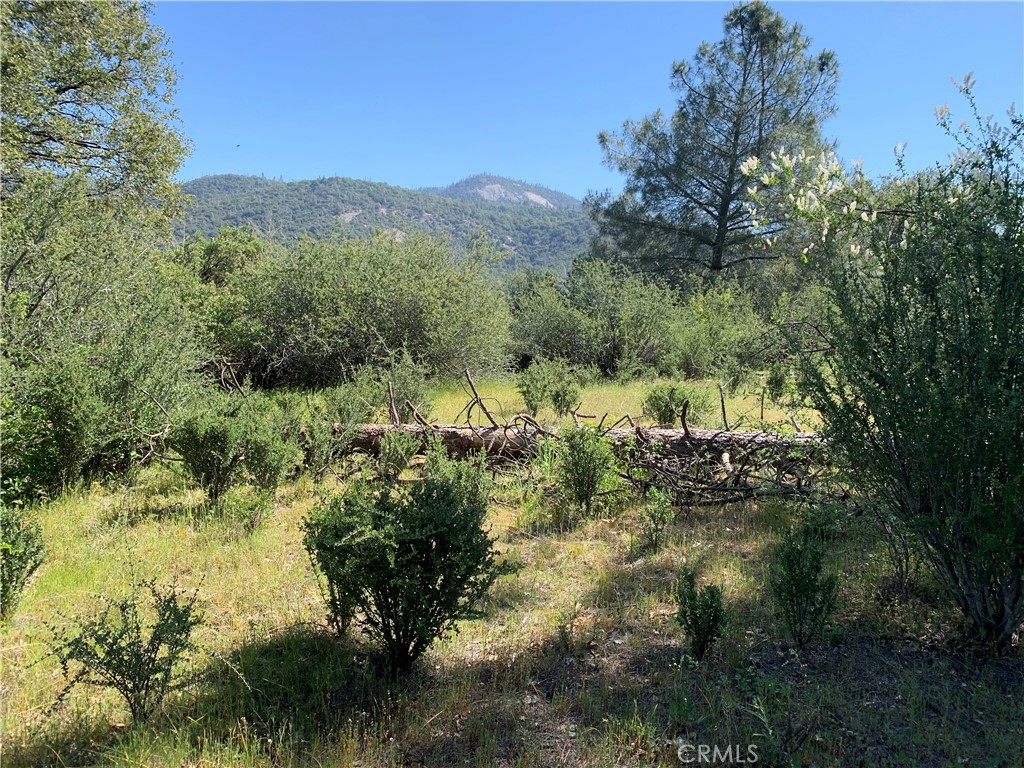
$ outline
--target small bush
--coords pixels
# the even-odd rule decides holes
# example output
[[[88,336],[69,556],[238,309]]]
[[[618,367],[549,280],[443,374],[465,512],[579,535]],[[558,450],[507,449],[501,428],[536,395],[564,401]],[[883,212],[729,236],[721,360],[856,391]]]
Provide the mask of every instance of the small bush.
[[[535,416],[547,401],[547,383],[543,365],[539,364],[541,360],[536,360],[520,373],[517,379],[517,387],[523,399],[526,410]]]
[[[595,429],[590,427],[579,427],[563,431],[559,436],[555,466],[556,484],[564,500],[585,517],[591,515],[601,494],[613,490],[616,484],[616,465],[611,443]]]
[[[639,534],[631,548],[636,554],[656,552],[665,544],[667,530],[675,518],[675,512],[668,494],[658,489],[654,489],[649,492],[647,501],[639,512]]]
[[[266,491],[254,492],[250,489],[233,488],[227,491],[221,498],[216,511],[219,521],[236,525],[243,533],[248,535],[256,532],[272,514],[274,507],[274,498],[272,493]]]
[[[287,428],[280,411],[269,398],[249,396],[253,399],[218,394],[210,395],[206,402],[184,417],[171,433],[168,444],[181,455],[186,470],[205,491],[211,505],[217,506],[224,492],[230,487],[243,481],[247,473],[256,485],[264,491],[273,491],[299,460],[297,448],[285,438]]]
[[[721,378],[727,380],[741,378],[745,372],[762,364],[758,350],[762,345],[764,325],[754,310],[751,295],[735,283],[721,282],[714,285],[700,287],[689,296],[675,315],[675,327],[670,341],[671,351],[663,368],[689,379]]]
[[[517,385],[527,410],[534,415],[547,404],[551,405],[558,415],[563,417],[569,414],[580,402],[580,396],[577,373],[564,361],[539,358],[532,362],[530,366],[519,375]]]
[[[55,496],[81,479],[90,460],[99,449],[97,436],[102,432],[107,410],[94,393],[85,365],[74,359],[54,365],[31,367],[27,373],[4,371],[9,389],[12,378],[18,386],[3,398],[3,429],[0,433],[0,465],[2,469],[4,497],[12,501],[27,501],[43,496]]]
[[[153,713],[168,693],[183,686],[187,681],[176,676],[177,667],[195,647],[191,634],[204,620],[197,608],[197,593],[186,594],[174,587],[159,588],[153,580],[138,583],[133,581],[130,593],[118,599],[103,598],[103,609],[94,617],[75,620],[70,626],[54,629],[51,646],[68,682],[62,697],[80,682],[115,689],[125,700],[135,721],[144,721]],[[143,603],[143,590],[149,593],[151,608]]]
[[[243,466],[253,483],[264,492],[271,493],[280,486],[288,472],[297,466],[301,460],[300,452],[296,445],[287,439],[288,428],[282,411],[269,397],[253,398],[249,403],[239,426],[243,429],[242,441],[244,448]]]
[[[345,385],[330,388],[305,396],[295,436],[303,454],[303,464],[315,482],[320,482],[331,468],[346,452],[356,431],[357,426],[371,421],[375,407],[372,391],[353,382]]]
[[[810,641],[823,630],[836,609],[837,577],[825,571],[825,549],[821,540],[810,526],[801,526],[787,532],[774,551],[769,568],[769,582],[771,593],[788,631],[798,650],[803,650]]]
[[[216,505],[225,491],[238,481],[242,471],[245,454],[245,436],[238,417],[242,403],[230,403],[226,396],[216,397],[217,402],[187,415],[173,430],[168,440],[169,446],[181,455],[185,469],[206,493],[210,504]]]
[[[777,401],[788,395],[792,395],[796,389],[791,367],[787,361],[774,361],[770,366],[765,381],[765,387],[769,397]]]
[[[696,659],[702,660],[710,648],[723,634],[725,625],[725,617],[721,589],[715,585],[710,585],[698,590],[696,583],[696,573],[692,570],[683,568],[678,579],[676,592],[678,607],[677,621],[683,628],[691,642],[691,652]]]
[[[0,624],[4,623],[13,613],[17,606],[26,583],[43,561],[44,549],[42,532],[37,522],[30,519],[24,507],[9,505],[0,501]]]
[[[304,544],[315,565],[324,578],[330,623],[342,632],[356,615],[367,634],[381,645],[394,672],[406,672],[433,641],[457,629],[457,621],[479,615],[474,606],[504,569],[497,563],[492,541],[482,527],[487,508],[487,482],[482,461],[455,462],[434,449],[428,455],[428,478],[408,489],[388,483],[358,483],[344,494],[330,499],[303,522]]]
[[[644,415],[654,420],[659,426],[672,427],[679,422],[684,404],[688,402],[687,411],[687,422],[700,424],[705,422],[713,411],[714,405],[711,397],[707,391],[700,387],[683,383],[670,384],[664,383],[653,386],[647,390],[642,405]]]
[[[11,503],[29,502],[49,493],[58,493],[61,487],[60,468],[52,427],[45,410],[37,405],[17,402],[6,394],[0,401],[0,422],[4,426],[0,432],[0,501]],[[9,390],[11,385],[8,379],[5,387]]]
[[[378,365],[368,365],[357,369],[349,388],[353,393],[369,403],[373,410],[384,416],[390,423],[388,383],[393,391],[398,418],[401,423],[412,423],[414,419],[413,412],[407,405],[407,401],[412,403],[423,418],[429,416],[432,407],[427,392],[427,368],[417,363],[404,347],[401,352],[391,353],[385,361]]]
[[[396,431],[384,434],[381,438],[377,464],[381,478],[390,481],[396,480],[409,465],[414,456],[419,452],[422,442],[422,436],[417,433]]]

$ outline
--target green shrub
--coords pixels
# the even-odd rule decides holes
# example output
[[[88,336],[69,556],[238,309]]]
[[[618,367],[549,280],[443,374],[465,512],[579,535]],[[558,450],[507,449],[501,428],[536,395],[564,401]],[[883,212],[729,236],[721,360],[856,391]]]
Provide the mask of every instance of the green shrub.
[[[662,383],[649,388],[646,393],[642,405],[644,415],[653,419],[659,426],[673,427],[680,419],[684,403],[690,403],[687,407],[687,424],[701,424],[706,422],[715,406],[709,393],[700,386],[683,383]]]
[[[785,361],[773,361],[770,366],[765,381],[765,387],[769,397],[777,401],[782,399],[784,395],[792,394],[795,389],[790,364]]]
[[[554,410],[558,416],[565,417],[581,404],[580,393],[574,374],[568,372],[553,377],[549,380],[548,397]]]
[[[18,402],[5,393],[0,403],[0,425],[0,501],[7,503],[26,503],[60,488],[59,470],[51,426],[43,408],[33,404]],[[5,388],[11,388],[10,379],[5,377]]]
[[[482,461],[453,461],[436,450],[428,454],[428,477],[409,488],[386,483],[356,483],[345,493],[328,500],[303,521],[304,545],[327,586],[325,591],[330,623],[342,632],[356,616],[366,633],[382,647],[394,672],[406,672],[433,641],[457,629],[457,621],[479,615],[474,606],[504,569],[497,562],[492,541],[482,527],[487,512],[487,481]]]
[[[590,351],[590,334],[588,318],[584,312],[570,305],[554,272],[534,270],[519,270],[505,277],[506,290],[512,310],[511,331],[515,353],[520,362],[542,358],[591,363],[595,362]]]
[[[188,414],[174,427],[167,444],[180,454],[186,470],[205,492],[210,503],[216,505],[225,491],[240,480],[246,448],[246,434],[239,415],[243,404],[218,395],[214,397],[208,407]]]
[[[197,409],[185,415],[172,431],[168,441],[169,446],[180,454],[186,470],[205,491],[210,503],[216,507],[226,489],[243,481],[247,474],[262,491],[274,491],[289,471],[299,462],[298,449],[286,439],[287,427],[278,408],[271,399],[251,394],[247,397],[232,396],[212,391]]]
[[[648,494],[648,499],[639,512],[639,533],[631,548],[637,554],[656,552],[662,547],[666,540],[666,531],[675,519],[675,512],[668,494],[658,489],[651,489]]]
[[[536,415],[547,401],[547,379],[542,359],[535,360],[523,371],[517,376],[517,387],[523,399],[526,410],[532,415]]]
[[[295,443],[288,440],[288,430],[283,411],[270,398],[251,396],[239,424],[244,433],[242,439],[244,447],[243,466],[254,485],[265,492],[274,492],[284,480],[289,471],[296,467],[301,460],[300,452]]]
[[[2,465],[5,494],[11,500],[27,501],[40,496],[56,496],[64,489],[80,480],[87,465],[98,449],[97,438],[108,410],[92,390],[85,367],[76,360],[68,360],[59,364],[32,366],[25,372],[5,371],[16,384],[4,401],[2,440]],[[9,377],[5,389],[13,384]]]
[[[376,405],[373,393],[365,383],[352,382],[344,385],[328,388],[316,393],[308,393],[304,396],[295,433],[297,442],[303,452],[303,464],[315,482],[320,482],[333,465],[347,452],[358,426],[371,421]]]
[[[428,369],[423,365],[417,363],[404,347],[400,353],[390,355],[386,364],[379,368],[383,406],[387,404],[387,384],[391,383],[400,423],[411,423],[414,418],[412,411],[407,404],[407,401],[412,403],[423,418],[430,416],[431,406],[427,389],[427,381]]]
[[[699,286],[684,303],[675,317],[675,328],[670,340],[671,349],[662,368],[690,379],[717,379],[729,380],[743,376],[746,371],[761,366],[758,351],[763,344],[764,325],[754,310],[750,295],[735,283],[724,282],[709,286]]]
[[[617,477],[615,459],[611,443],[594,428],[582,426],[560,432],[556,450],[555,473],[556,483],[563,500],[567,503],[568,509],[564,514],[568,515],[575,511],[586,517],[591,515],[601,495],[615,489]],[[570,523],[572,519],[562,519],[562,523]]]
[[[810,526],[800,526],[786,532],[774,551],[769,566],[769,585],[772,596],[797,650],[803,650],[810,641],[824,629],[836,609],[837,577],[825,569],[825,546]]]
[[[272,253],[252,266],[229,275],[226,286],[233,298],[217,311],[213,336],[221,355],[239,362],[242,370],[261,388],[285,385],[318,388],[344,383],[361,366],[389,367],[397,350],[407,349],[431,374],[455,374],[467,367],[477,370],[499,370],[505,362],[508,328],[508,307],[481,263],[458,257],[444,240],[414,233],[400,241],[385,232],[370,237],[328,240],[304,239],[286,252]],[[472,294],[477,299],[468,303],[464,296]]]
[[[528,412],[534,415],[547,404],[551,405],[558,415],[564,417],[580,403],[580,396],[577,380],[577,376],[572,367],[563,361],[537,358],[518,376],[517,385]]]
[[[267,519],[272,515],[274,508],[274,494],[267,491],[256,491],[246,488],[231,488],[220,497],[219,504],[215,510],[218,522],[236,526],[244,535],[251,535],[261,528]]]
[[[1014,114],[1006,126],[979,115],[967,85],[964,89],[976,123],[951,135],[958,152],[944,165],[924,174],[897,179],[880,188],[861,174],[828,180],[846,207],[824,203],[808,215],[822,218],[836,236],[826,243],[834,266],[824,273],[833,308],[817,326],[815,338],[793,340],[802,351],[802,370],[813,404],[822,416],[828,443],[842,456],[865,495],[878,499],[887,534],[914,536],[925,559],[969,623],[974,638],[996,649],[1008,647],[1024,620],[1024,312],[1024,262],[1020,243],[1024,224],[1024,120]],[[828,348],[823,357],[813,351]]]
[[[25,508],[0,501],[0,624],[4,623],[13,613],[17,606],[26,583],[43,561],[44,547],[42,532],[37,522],[31,519]]]
[[[459,505],[484,510],[488,505],[492,488],[492,482],[488,476],[487,470],[486,455],[470,456],[464,460],[451,456],[440,438],[432,437],[428,443],[425,455],[425,469],[428,477],[435,483],[451,489]]]
[[[200,363],[196,317],[183,306],[181,281],[164,254],[157,249],[153,220],[137,218],[131,205],[115,204],[79,174],[37,173],[14,193],[5,187],[0,258],[5,267],[2,320],[3,358],[0,372],[6,401],[0,409],[0,472],[8,499],[16,488],[24,501],[44,495],[53,497],[77,483],[125,475],[153,456],[154,435],[160,435],[167,423],[162,408],[173,409],[192,386]]]
[[[725,615],[721,590],[717,585],[708,585],[698,590],[696,583],[696,573],[692,570],[683,568],[677,581],[676,594],[678,606],[677,621],[683,628],[691,642],[691,652],[696,659],[702,660],[710,648],[723,634],[725,626]]]
[[[379,473],[382,479],[393,481],[408,467],[412,459],[420,450],[422,442],[422,436],[418,433],[396,431],[385,433],[381,438],[377,463]]]
[[[389,383],[394,396],[396,412],[400,423],[412,423],[414,419],[413,412],[406,403],[410,401],[423,418],[429,417],[432,407],[428,394],[428,371],[426,367],[416,362],[408,350],[403,349],[399,352],[389,352],[378,364],[360,366],[353,374],[352,380],[336,391],[345,391],[346,395],[352,402],[361,403],[367,408],[367,421],[382,420],[389,423],[393,420],[390,412]]]
[[[178,666],[195,647],[191,632],[205,621],[197,607],[197,592],[187,594],[174,587],[160,588],[153,579],[139,583],[133,581],[130,593],[118,598],[102,598],[103,607],[96,616],[74,620],[70,625],[53,629],[51,646],[68,682],[62,697],[79,682],[114,689],[125,699],[134,720],[143,721],[153,713],[168,693],[188,683],[176,674]],[[150,594],[144,602],[143,589]]]

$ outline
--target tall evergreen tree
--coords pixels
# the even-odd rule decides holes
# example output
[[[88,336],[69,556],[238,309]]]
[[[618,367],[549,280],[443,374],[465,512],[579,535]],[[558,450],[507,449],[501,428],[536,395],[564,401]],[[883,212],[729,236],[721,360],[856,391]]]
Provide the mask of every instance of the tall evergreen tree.
[[[677,109],[669,120],[659,111],[638,122],[627,121],[619,134],[603,132],[599,137],[607,165],[627,176],[621,196],[593,195],[587,201],[602,236],[625,257],[639,261],[644,268],[669,272],[685,269],[720,274],[740,264],[773,257],[771,252],[756,247],[761,239],[778,233],[782,222],[754,222],[744,204],[751,179],[744,170],[744,161],[753,156],[765,158],[774,150],[819,146],[821,122],[835,111],[833,100],[839,70],[833,52],[810,53],[811,42],[798,24],[790,24],[763,2],[757,1],[733,7],[724,18],[725,37],[718,43],[702,43],[692,62],[676,62],[673,67],[672,88],[680,93]]]

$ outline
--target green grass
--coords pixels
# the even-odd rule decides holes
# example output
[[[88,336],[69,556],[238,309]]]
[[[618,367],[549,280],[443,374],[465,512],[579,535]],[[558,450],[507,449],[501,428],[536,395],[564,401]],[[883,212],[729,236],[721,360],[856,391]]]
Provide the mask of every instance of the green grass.
[[[39,508],[48,554],[9,625],[1,633],[3,765],[217,766],[677,765],[677,737],[696,744],[756,746],[762,765],[1020,766],[1024,729],[1024,668],[1021,658],[986,659],[960,647],[960,620],[927,577],[899,598],[889,595],[883,552],[866,517],[842,518],[830,543],[832,566],[842,574],[836,627],[797,659],[767,597],[766,554],[801,511],[790,504],[770,503],[699,509],[678,516],[660,550],[636,557],[639,505],[624,503],[563,533],[535,526],[522,506],[523,481],[502,477],[489,519],[504,556],[522,565],[518,573],[501,578],[482,605],[484,618],[462,624],[458,635],[432,646],[410,677],[395,681],[380,673],[371,649],[358,637],[341,641],[327,632],[323,605],[301,539],[299,522],[318,496],[308,479],[280,491],[273,515],[252,535],[236,522],[206,517],[201,496],[171,468],[146,469],[133,489],[89,488]],[[57,663],[46,653],[47,624],[87,611],[96,592],[125,590],[129,560],[144,575],[198,590],[209,619],[198,638],[203,650],[192,662],[197,682],[172,698],[149,723],[133,724],[120,700],[106,690],[78,689],[56,708],[52,705],[63,684]],[[685,655],[686,640],[675,621],[674,583],[681,565],[697,568],[700,582],[721,586],[729,619],[726,634],[699,666]],[[638,399],[630,387],[604,385],[586,390],[594,405],[631,410]],[[508,382],[479,382],[483,394],[515,405]],[[461,401],[453,390],[438,397],[437,415],[456,414]]]
[[[757,429],[763,426],[789,431],[794,430],[789,416],[794,416],[803,431],[813,430],[817,423],[814,414],[806,409],[789,409],[766,398],[763,423],[761,417],[761,390],[758,382],[726,395],[726,413],[731,429]],[[610,424],[628,414],[638,423],[650,426],[652,421],[644,417],[642,404],[646,390],[662,380],[623,383],[601,382],[582,387],[579,413],[596,421],[605,417],[605,423]],[[499,422],[504,422],[526,409],[513,377],[475,380],[477,389],[488,408]],[[435,385],[430,394],[433,407],[432,420],[440,423],[465,422],[465,415],[462,411],[473,396],[463,379]],[[719,404],[719,391],[715,382],[695,382],[695,386],[706,389],[715,405],[712,414],[702,422],[691,420],[690,425],[718,429],[722,427]],[[541,410],[537,417],[545,424],[572,424],[571,418],[560,419],[550,407]],[[486,417],[475,407],[472,415],[474,424],[487,424]]]

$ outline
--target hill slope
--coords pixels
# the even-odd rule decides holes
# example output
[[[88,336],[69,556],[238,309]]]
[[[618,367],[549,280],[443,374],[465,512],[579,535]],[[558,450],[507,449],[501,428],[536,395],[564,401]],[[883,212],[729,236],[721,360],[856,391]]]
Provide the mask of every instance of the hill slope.
[[[573,197],[544,187],[493,175],[480,174],[468,178],[444,188],[429,188],[421,191],[434,193],[457,199],[482,200],[497,202],[532,204],[550,208],[580,209],[581,203]]]
[[[502,268],[521,266],[548,267],[564,272],[574,256],[585,250],[594,229],[577,199],[546,188],[494,176],[479,175],[440,189],[411,190],[385,184],[337,177],[291,183],[250,176],[222,175],[203,177],[183,184],[184,191],[194,199],[191,209],[178,234],[198,232],[211,236],[222,224],[243,225],[248,223],[287,241],[302,234],[360,236],[379,230],[403,232],[418,231],[451,237],[456,244],[465,244],[480,230],[508,256]]]

